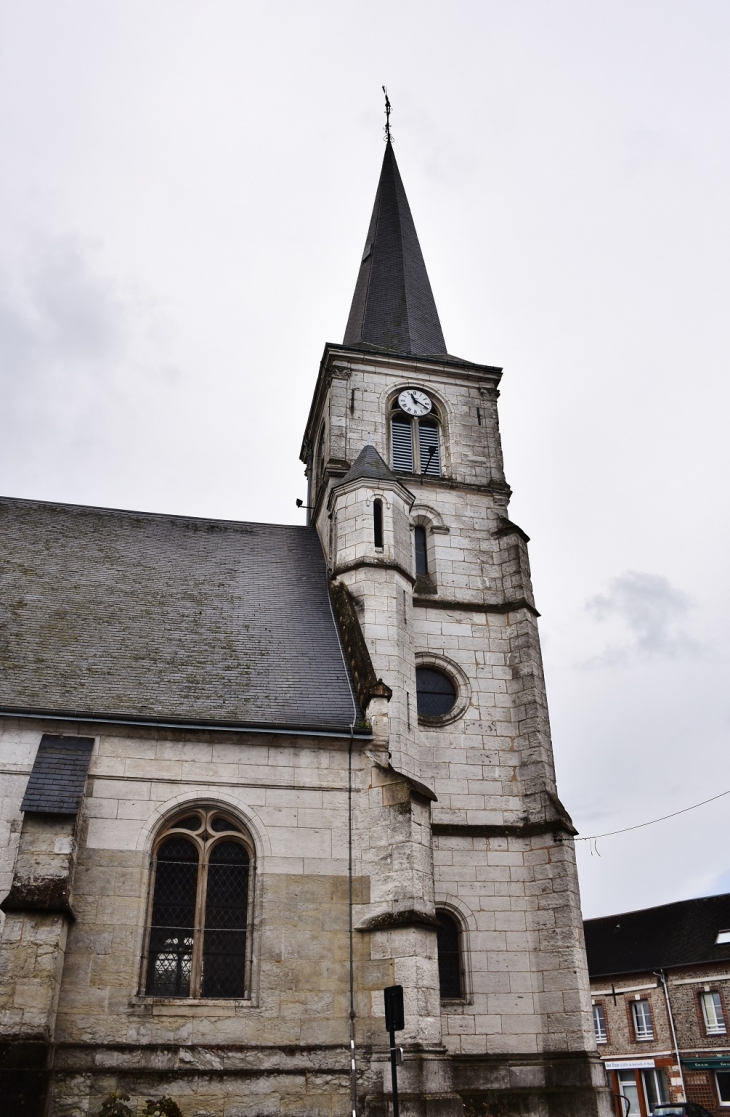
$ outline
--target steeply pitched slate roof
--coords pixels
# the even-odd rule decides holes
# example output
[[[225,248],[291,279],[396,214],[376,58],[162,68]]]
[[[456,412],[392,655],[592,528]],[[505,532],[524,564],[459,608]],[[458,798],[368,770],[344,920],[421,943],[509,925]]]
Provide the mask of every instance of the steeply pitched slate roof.
[[[406,355],[446,355],[446,347],[434,299],[412,216],[391,143],[387,143],[374,206],[344,339],[346,346],[380,349]]]
[[[716,945],[716,938],[719,930],[730,930],[730,893],[691,900],[585,921],[584,926],[590,977],[653,971],[659,969],[703,963],[724,962],[730,960],[730,944]]]
[[[343,730],[361,715],[353,710],[352,690],[330,606],[325,563],[316,532],[305,527],[231,522],[63,505],[0,498],[0,709],[304,729]]]
[[[94,741],[93,737],[67,737],[44,734],[39,746],[21,806],[21,811],[63,814],[76,814],[84,789]]]
[[[354,480],[363,479],[398,481],[398,477],[392,472],[373,445],[368,443],[363,448],[355,461],[338,485],[344,485]]]

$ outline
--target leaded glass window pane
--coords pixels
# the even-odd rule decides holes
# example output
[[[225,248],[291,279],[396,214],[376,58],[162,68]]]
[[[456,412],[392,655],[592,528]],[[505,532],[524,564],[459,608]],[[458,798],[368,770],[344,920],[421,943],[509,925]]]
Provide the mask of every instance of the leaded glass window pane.
[[[188,996],[190,992],[199,857],[197,848],[193,842],[181,837],[173,837],[162,843],[158,853],[150,937],[147,989],[148,993],[161,996]]]
[[[417,701],[417,710],[419,715],[428,717],[443,716],[450,712],[456,701],[456,690],[451,680],[442,672],[433,668],[425,667],[419,667],[416,671]]]
[[[223,841],[212,849],[208,866],[203,955],[202,997],[243,997],[245,993],[245,969],[249,857],[244,845],[234,841]]]

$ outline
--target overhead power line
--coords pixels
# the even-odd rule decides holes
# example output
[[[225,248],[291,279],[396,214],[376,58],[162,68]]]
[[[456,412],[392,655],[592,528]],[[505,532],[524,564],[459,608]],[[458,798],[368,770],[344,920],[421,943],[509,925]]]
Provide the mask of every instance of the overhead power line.
[[[712,797],[700,802],[650,821],[645,822],[613,831],[596,835],[584,836],[576,836],[574,841],[582,841],[595,842],[599,839],[614,836],[641,828],[647,827],[688,812],[710,803],[729,794],[730,794],[730,788]]]

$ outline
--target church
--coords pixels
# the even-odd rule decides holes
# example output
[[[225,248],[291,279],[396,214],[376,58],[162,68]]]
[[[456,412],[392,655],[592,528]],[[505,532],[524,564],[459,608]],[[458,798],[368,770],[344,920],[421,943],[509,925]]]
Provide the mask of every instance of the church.
[[[403,1117],[605,1117],[614,1111],[595,1045],[570,816],[557,793],[526,533],[509,518],[498,421],[500,368],[450,356],[389,136],[343,342],[325,344],[300,449],[308,480],[307,527],[235,522],[5,498],[0,501],[0,766],[2,770],[0,1044],[3,1110],[10,1117],[95,1117],[110,1092],[127,1094],[133,1114],[151,1097],[170,1096],[186,1117],[390,1117],[394,1110],[383,989],[403,986],[399,1104]]]

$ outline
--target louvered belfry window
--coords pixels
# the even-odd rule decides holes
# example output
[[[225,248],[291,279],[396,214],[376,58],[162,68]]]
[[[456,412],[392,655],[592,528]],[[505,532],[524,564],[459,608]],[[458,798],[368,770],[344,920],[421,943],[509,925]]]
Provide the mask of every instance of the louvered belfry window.
[[[438,421],[430,416],[417,421],[399,410],[391,416],[391,449],[392,467],[394,471],[412,473],[416,471],[416,462],[418,467],[418,472],[431,476],[442,476],[440,425]]]
[[[391,422],[392,460],[394,470],[413,473],[414,469],[413,436],[413,424],[411,419],[403,414],[395,414]]]
[[[439,428],[438,423],[432,420],[421,420],[418,425],[418,433],[420,460],[420,472],[428,475],[441,476]]]
[[[203,808],[187,813],[167,826],[156,847],[153,869],[154,881],[148,943],[145,990],[148,995],[169,997],[244,998],[248,996],[249,895],[251,884],[251,851],[240,824],[216,809]]]

